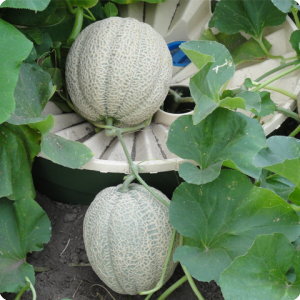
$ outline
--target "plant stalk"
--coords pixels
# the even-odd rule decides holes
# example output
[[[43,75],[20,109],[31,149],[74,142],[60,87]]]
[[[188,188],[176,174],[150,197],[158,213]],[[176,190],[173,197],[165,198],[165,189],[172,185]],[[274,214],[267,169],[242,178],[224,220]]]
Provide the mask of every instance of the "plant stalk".
[[[83,12],[83,8],[79,6],[78,6],[76,10],[76,15],[75,20],[72,31],[67,41],[67,45],[69,46],[73,45],[72,44],[75,40],[79,34],[81,30],[83,22],[84,13]]]
[[[156,199],[166,206],[169,207],[170,204],[164,199],[154,192],[152,188],[149,187],[143,179],[139,176],[138,171],[138,167],[134,164],[128,151],[125,143],[121,134],[121,130],[119,128],[115,128],[116,132],[117,135],[122,146],[127,159],[130,166],[132,172],[135,176],[138,181],[153,195]]]
[[[277,105],[275,110],[284,114],[294,119],[298,122],[300,123],[300,118],[296,113],[284,108],[278,106]]]
[[[282,63],[285,63],[285,58],[282,56],[275,56],[270,53],[266,48],[262,40],[262,38],[259,39],[253,36],[253,37],[259,44],[264,53],[270,58],[273,59],[281,59]]]
[[[293,137],[297,135],[300,131],[300,124],[293,132],[289,134],[289,137]]]
[[[202,296],[201,294],[197,288],[192,277],[186,268],[186,267],[181,264],[183,270],[192,289],[199,300],[205,300]]]
[[[300,64],[298,64],[292,68],[281,73],[262,83],[258,86],[253,89],[252,91],[256,92],[257,91],[258,91],[271,83],[276,80],[286,75],[291,73],[296,70],[300,68]]]
[[[291,12],[292,12],[296,25],[298,29],[299,31],[300,29],[300,24],[298,16],[298,9],[293,6],[291,8]]]
[[[25,277],[26,282],[27,282],[26,286],[21,289],[17,295],[15,299],[15,300],[19,300],[25,291],[29,288],[31,289],[33,297],[33,298],[31,299],[36,300],[36,292],[29,278],[27,277]]]
[[[138,293],[141,295],[144,295],[151,294],[151,295],[158,290],[163,286],[164,279],[168,264],[171,256],[174,243],[175,242],[176,234],[177,231],[174,228],[173,232],[170,245],[169,248],[165,263],[161,277],[155,288],[154,288],[151,290]]]
[[[168,297],[171,293],[179,287],[185,282],[188,280],[186,275],[185,275],[165,291],[158,299],[159,300],[163,300]]]
[[[285,68],[295,64],[294,60],[293,62],[287,63],[286,64],[282,64],[279,66],[275,68],[264,74],[255,80],[256,82],[260,81],[266,77],[267,77],[272,74]]]
[[[85,17],[93,21],[96,21],[96,19],[92,13],[88,8],[84,8],[88,13],[90,16],[89,18],[88,16],[84,14]]]
[[[274,86],[268,85],[264,87],[264,89],[271,90],[275,91],[287,96],[292,99],[295,100],[297,100],[297,95],[296,95],[285,90],[281,88]]]

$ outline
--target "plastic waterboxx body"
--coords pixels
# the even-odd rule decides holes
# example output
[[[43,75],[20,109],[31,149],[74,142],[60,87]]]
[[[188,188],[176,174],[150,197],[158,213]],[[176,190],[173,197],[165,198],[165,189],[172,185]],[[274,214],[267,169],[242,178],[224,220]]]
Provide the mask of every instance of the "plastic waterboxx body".
[[[80,169],[71,169],[55,164],[47,159],[41,154],[36,159],[33,166],[33,175],[35,186],[39,191],[54,200],[59,202],[89,204],[100,190],[109,186],[120,184],[125,174],[129,173],[130,169],[121,145],[116,138],[106,137],[104,131],[95,133],[94,126],[88,123],[75,113],[64,113],[52,103],[48,103],[43,113],[45,115],[51,113],[55,119],[55,125],[51,132],[68,139],[78,141],[88,146],[95,154],[91,161]],[[172,114],[159,110],[154,116],[150,126],[140,131],[124,135],[124,140],[135,163],[139,163],[144,169],[140,175],[150,185],[160,190],[170,198],[180,181],[177,171],[184,160],[171,153],[166,146],[170,124],[180,115]],[[129,5],[118,6],[121,17],[132,17],[149,24],[165,38],[174,58],[179,42],[199,39],[203,31],[208,28],[208,22],[211,16],[210,0],[170,0],[160,4],[152,4],[140,2]],[[289,41],[290,34],[297,28],[289,17],[284,24],[275,28],[266,28],[263,35],[273,46],[270,52],[274,55],[283,55],[290,58],[295,55]],[[279,65],[279,61],[267,60],[261,63],[247,64],[237,71],[227,87],[232,88],[242,84],[246,77],[255,78]],[[187,92],[190,79],[198,70],[192,63],[185,65],[186,61],[180,53],[175,60],[180,64],[174,63],[172,85]],[[276,86],[281,86],[297,95],[300,89],[299,82],[299,72],[293,72],[286,77],[275,82]],[[267,136],[282,124],[286,117],[280,113],[262,118],[263,126]],[[295,101],[283,95],[278,96],[272,92],[272,100],[278,105],[291,110],[295,108]],[[191,115],[192,111],[187,111],[182,113]]]

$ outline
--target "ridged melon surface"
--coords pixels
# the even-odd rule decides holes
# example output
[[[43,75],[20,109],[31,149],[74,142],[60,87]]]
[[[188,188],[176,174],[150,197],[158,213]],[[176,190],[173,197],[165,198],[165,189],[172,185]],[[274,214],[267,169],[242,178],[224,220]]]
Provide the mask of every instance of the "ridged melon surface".
[[[91,204],[85,216],[83,237],[88,258],[92,267],[95,272],[105,284],[117,293],[124,294],[134,295],[140,292],[154,288],[160,278],[170,244],[173,231],[169,221],[168,212],[168,208],[161,203],[141,185],[137,184],[130,184],[129,191],[124,193],[120,191],[122,185],[106,188],[99,193]],[[171,257],[169,263],[166,274],[165,282],[170,278],[174,271],[176,266]],[[169,202],[168,198],[159,191],[153,188],[162,198]]]
[[[120,127],[130,127],[141,123],[153,115],[163,102],[168,92],[172,76],[172,60],[170,52],[163,38],[149,25],[130,18],[111,17],[91,24],[82,31],[73,44],[67,57],[66,66],[66,78],[67,88],[74,106],[82,116],[94,122],[101,124],[106,118],[111,117],[118,122]]]

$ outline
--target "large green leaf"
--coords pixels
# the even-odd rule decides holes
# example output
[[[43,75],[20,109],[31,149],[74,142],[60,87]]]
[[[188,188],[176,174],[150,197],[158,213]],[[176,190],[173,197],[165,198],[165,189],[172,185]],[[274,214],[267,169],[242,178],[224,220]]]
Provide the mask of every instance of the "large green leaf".
[[[223,295],[226,300],[234,300],[238,299],[243,300],[264,300],[268,299],[277,300],[295,300],[300,295],[300,254],[285,236],[279,233],[275,233],[271,235],[262,235],[257,237],[246,255],[236,258],[230,266],[221,274],[220,283]],[[287,273],[293,264],[296,275],[296,280],[292,283],[287,280]]]
[[[264,188],[266,188],[273,191],[283,199],[287,201],[289,200],[289,196],[295,189],[295,184],[294,184],[290,181],[284,177],[275,174],[271,175],[269,174],[272,173],[266,170],[263,170],[260,179],[261,183],[260,186]],[[300,198],[299,200],[299,205],[300,203]]]
[[[259,188],[253,185],[248,177],[234,170],[222,170],[221,174],[215,181],[202,185],[197,185],[182,183],[175,191],[171,202],[169,215],[172,226],[185,237],[185,245],[177,248],[174,255],[174,261],[179,260],[197,280],[204,281],[219,280],[220,275],[232,262],[237,256],[244,255],[252,244],[256,236],[263,234],[270,234],[276,232],[283,233],[292,241],[298,238],[300,233],[299,218],[291,206],[273,192],[267,189]]]
[[[31,174],[31,168],[34,157],[40,152],[40,144],[39,146],[40,135],[35,130],[23,125],[17,126],[6,123],[0,124],[0,153],[1,157],[0,170],[0,197],[6,196],[13,200],[17,200],[23,198],[35,198],[35,191]]]
[[[253,166],[252,162],[253,158],[266,144],[266,140],[264,132],[261,126],[257,121],[239,113],[227,110],[228,109],[219,108],[197,125],[193,125],[192,116],[182,116],[173,122],[170,128],[167,146],[170,151],[182,158],[194,160],[200,166],[200,170],[193,169],[194,171],[193,177],[196,182],[189,181],[187,177],[191,171],[182,165],[179,170],[179,174],[188,182],[200,184],[211,181],[218,177],[223,162],[229,160],[240,170],[251,177],[258,178],[260,173],[260,169]]]
[[[201,42],[200,44],[196,41],[190,41],[184,43],[180,45],[180,49],[184,52],[195,65],[198,69],[199,70],[201,70],[206,64],[215,62],[215,58],[209,54],[205,54],[201,52],[200,51],[200,47],[204,45]]]
[[[226,35],[228,34],[220,32],[217,34],[215,36],[209,27],[208,29],[204,31],[199,40],[204,40],[215,41],[220,43],[224,45],[229,51],[232,57],[235,66],[239,65],[246,62],[258,62],[262,61],[266,59],[266,55],[258,43],[252,38],[248,40],[242,35],[239,33]],[[262,40],[267,50],[271,50],[270,49],[272,45],[265,39]]]
[[[5,7],[14,8],[22,8],[37,11],[41,11],[45,9],[48,5],[50,1],[51,0],[28,0],[24,1],[18,0],[5,0],[0,6],[1,8]]]
[[[286,18],[286,14],[281,11],[273,4],[271,0],[221,0],[217,5],[213,15],[209,23],[209,27],[216,27],[220,31],[229,34],[233,34],[242,31],[258,39],[261,39],[263,29],[268,26],[277,26],[283,23]]]
[[[90,160],[94,155],[88,147],[78,142],[71,141],[51,133],[42,136],[41,151],[42,149],[43,154],[54,162],[67,167],[72,168],[80,168]]]
[[[0,124],[8,119],[15,108],[14,91],[18,79],[18,75],[21,65],[22,61],[28,56],[32,48],[32,43],[12,25],[0,19],[0,41],[1,39],[0,48],[0,67],[1,65],[0,72]]]
[[[18,80],[17,85],[14,92],[14,97],[16,102],[16,106],[15,110],[7,122],[16,125],[32,123],[39,122],[44,120],[48,117],[46,116],[41,117],[41,114],[51,95],[52,91],[52,82],[49,73],[45,72],[41,69],[38,69],[33,65],[27,63],[23,63],[21,67]]]
[[[55,11],[60,1],[56,0],[48,2],[49,2],[49,4],[45,10],[39,11],[27,9],[23,9],[7,8],[3,17],[6,21],[11,22],[9,23],[25,26],[39,26],[46,22]],[[34,1],[37,3],[40,1]],[[27,2],[28,4],[28,1],[24,1]]]
[[[264,61],[267,57],[266,55],[258,43],[252,38],[249,39],[249,40],[233,50],[231,53],[233,60],[234,64],[237,66],[244,63],[249,62],[259,62]],[[271,49],[272,45],[265,39],[263,39],[263,43],[268,51]]]
[[[300,140],[291,137],[277,136],[272,136],[267,141],[268,147],[261,150],[254,158],[253,164],[258,167],[264,168],[288,179],[294,183],[299,189],[300,187]]]
[[[272,0],[273,4],[280,10],[285,13],[287,13],[291,11],[291,7],[294,6],[298,7],[297,6],[297,2],[293,0]]]
[[[193,60],[192,56],[190,57],[190,52],[185,50],[187,47],[192,48],[194,53],[196,52],[203,57],[206,58],[199,72],[190,79],[190,88],[191,94],[196,104],[194,111],[193,118],[194,124],[197,124],[203,120],[219,106],[220,96],[220,90],[226,81],[228,81],[234,74],[235,67],[233,63],[231,55],[224,45],[211,41],[191,41],[184,44],[181,49]],[[211,55],[213,58],[213,62],[212,62]]]
[[[4,198],[0,198],[0,271],[0,293],[5,292],[18,292],[22,287],[26,285],[25,276],[27,276],[34,285],[35,280],[33,267],[26,262],[26,253],[33,251],[41,251],[43,248],[43,243],[47,243],[50,239],[51,233],[51,224],[46,214],[36,202],[32,199],[24,199],[14,202]]]

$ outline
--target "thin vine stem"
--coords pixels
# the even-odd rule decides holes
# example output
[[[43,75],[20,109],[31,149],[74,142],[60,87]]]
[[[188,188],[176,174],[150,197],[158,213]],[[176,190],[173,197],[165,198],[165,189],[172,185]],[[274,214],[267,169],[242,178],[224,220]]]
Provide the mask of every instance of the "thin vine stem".
[[[154,293],[155,292],[152,293],[148,295],[147,296],[145,299],[145,300],[149,300]]]
[[[159,300],[163,300],[168,297],[171,293],[179,287],[185,282],[188,280],[186,275],[185,275],[175,283],[164,292],[158,299]]]
[[[271,83],[276,80],[286,75],[291,73],[296,70],[300,68],[300,64],[298,64],[292,68],[281,73],[262,83],[258,86],[253,89],[252,91],[256,92],[257,91],[258,91]]]
[[[291,7],[291,11],[293,15],[295,22],[297,26],[298,30],[300,30],[300,24],[298,16],[298,9],[293,6]]]
[[[254,81],[258,82],[272,74],[283,69],[295,64],[294,60],[293,62],[282,64],[275,68],[269,71],[261,76]]]
[[[72,44],[75,40],[79,34],[81,30],[82,27],[84,14],[83,9],[82,7],[78,6],[76,10],[75,20],[72,31],[67,41],[67,45],[71,46]]]
[[[151,294],[151,295],[158,290],[163,286],[164,279],[169,261],[171,256],[175,240],[177,231],[174,228],[172,236],[171,241],[167,255],[167,256],[163,270],[161,277],[155,288],[152,289],[152,290],[141,292],[138,294],[143,295]]]
[[[20,290],[15,299],[15,300],[19,300],[25,291],[29,288],[31,289],[32,295],[32,300],[36,300],[36,292],[29,278],[27,277],[25,277],[26,282],[27,282],[26,286],[25,286]]]
[[[137,180],[159,201],[166,206],[169,207],[170,205],[168,202],[156,193],[155,193],[153,189],[149,187],[143,179],[139,176],[138,171],[138,167],[134,164],[128,151],[125,143],[122,136],[121,131],[119,128],[116,128],[116,133],[122,146],[127,159],[133,174],[134,174]]]
[[[84,8],[88,13],[90,15],[90,19],[93,21],[96,21],[96,19],[94,15],[92,13],[88,8]]]
[[[275,110],[284,114],[292,118],[298,122],[300,123],[300,117],[296,113],[284,108],[278,106],[277,105]]]
[[[300,131],[300,124],[293,132],[289,134],[289,137],[293,137],[297,135]]]
[[[188,271],[186,267],[181,264],[183,270],[192,289],[199,300],[205,300],[197,288],[192,277]]]
[[[285,58],[282,56],[281,55],[279,56],[272,55],[267,49],[264,44],[261,37],[260,39],[259,39],[255,37],[253,37],[259,44],[263,51],[269,58],[276,59],[281,59],[282,62],[285,63]]]
[[[297,95],[294,94],[283,89],[276,86],[274,86],[268,85],[263,88],[265,89],[275,91],[287,96],[292,99],[295,100],[297,100]]]
[[[300,212],[300,206],[294,204],[290,204],[290,205],[296,212]]]

